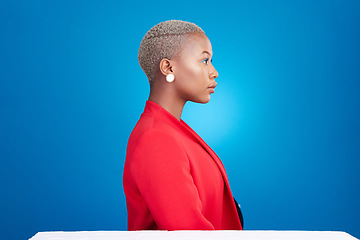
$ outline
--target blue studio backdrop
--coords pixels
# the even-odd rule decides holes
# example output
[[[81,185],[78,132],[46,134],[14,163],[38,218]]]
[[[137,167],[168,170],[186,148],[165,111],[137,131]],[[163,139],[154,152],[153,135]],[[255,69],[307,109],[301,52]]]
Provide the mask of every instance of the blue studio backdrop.
[[[161,21],[177,19],[193,22],[203,28],[213,44],[214,59],[213,63],[219,73],[218,86],[210,102],[206,105],[187,103],[182,117],[217,153],[226,167],[233,193],[241,205],[245,220],[245,229],[302,230],[339,230],[360,237],[360,41],[360,0],[252,1],[192,1],[170,2],[138,1],[74,1],[14,0],[0,2],[0,177],[1,239],[26,239],[41,231],[106,230],[126,230],[126,204],[122,186],[122,174],[128,138],[144,107],[149,91],[148,82],[137,61],[137,52],[141,39],[150,28]]]

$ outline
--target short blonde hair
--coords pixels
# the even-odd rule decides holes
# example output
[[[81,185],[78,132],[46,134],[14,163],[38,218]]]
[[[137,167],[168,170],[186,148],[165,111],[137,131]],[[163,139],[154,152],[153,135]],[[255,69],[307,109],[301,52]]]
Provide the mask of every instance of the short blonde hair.
[[[205,33],[202,29],[193,23],[177,20],[169,20],[158,24],[151,28],[145,35],[141,42],[138,53],[138,60],[141,67],[145,73],[150,83],[154,81],[156,73],[159,68],[160,61],[164,58],[170,59],[176,56],[186,40],[186,35],[194,32]]]

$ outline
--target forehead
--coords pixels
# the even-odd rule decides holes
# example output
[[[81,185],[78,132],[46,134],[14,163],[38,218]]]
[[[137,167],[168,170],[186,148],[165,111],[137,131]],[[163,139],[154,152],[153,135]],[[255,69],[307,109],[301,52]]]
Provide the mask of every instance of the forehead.
[[[191,55],[195,56],[196,55],[200,56],[204,51],[209,52],[212,56],[212,47],[210,41],[205,34],[201,33],[193,33],[188,35],[186,41],[184,44],[182,48],[182,54]]]

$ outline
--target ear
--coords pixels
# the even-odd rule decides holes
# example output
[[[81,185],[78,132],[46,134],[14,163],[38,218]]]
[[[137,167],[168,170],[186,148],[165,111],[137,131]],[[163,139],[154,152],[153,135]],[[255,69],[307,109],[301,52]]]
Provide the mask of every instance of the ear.
[[[160,71],[163,75],[167,76],[168,74],[173,73],[173,68],[171,60],[167,59],[168,58],[164,58],[160,61],[159,68],[160,66]]]

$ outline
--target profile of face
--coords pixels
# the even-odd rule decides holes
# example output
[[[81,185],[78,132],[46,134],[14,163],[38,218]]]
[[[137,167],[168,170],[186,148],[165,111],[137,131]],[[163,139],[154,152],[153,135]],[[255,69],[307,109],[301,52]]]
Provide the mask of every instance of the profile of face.
[[[217,83],[214,79],[218,77],[218,73],[212,64],[212,47],[210,42],[206,35],[202,33],[193,33],[188,35],[188,39],[180,51],[178,55],[171,60],[171,70],[175,77],[174,85],[175,92],[180,99],[185,101],[190,101],[200,103],[206,103],[210,101],[210,96],[215,90]]]

